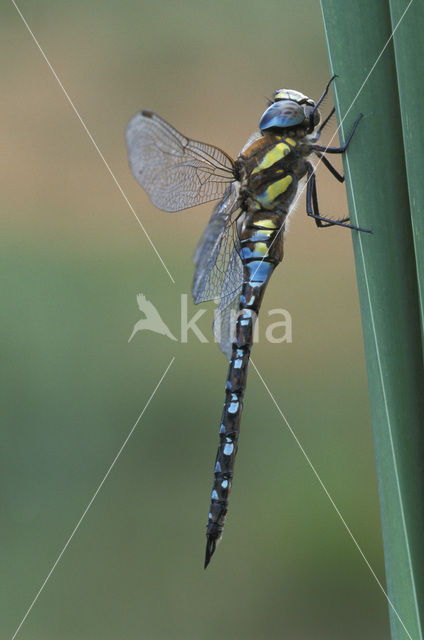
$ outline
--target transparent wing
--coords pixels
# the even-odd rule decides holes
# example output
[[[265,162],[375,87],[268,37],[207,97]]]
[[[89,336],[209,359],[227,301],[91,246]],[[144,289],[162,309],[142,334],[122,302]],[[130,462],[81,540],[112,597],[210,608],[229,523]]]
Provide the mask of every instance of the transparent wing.
[[[214,336],[216,341],[219,345],[221,350],[226,356],[228,360],[231,360],[232,352],[232,345],[235,335],[235,327],[239,309],[239,295],[222,311],[217,310],[214,317],[213,328]]]
[[[234,180],[234,162],[225,152],[214,146],[192,140],[186,137],[153,112],[144,110],[136,114],[131,120],[126,131],[126,138],[131,169],[139,184],[145,189],[154,205],[163,210],[173,212],[223,197],[229,183]]]
[[[227,189],[223,198],[216,206],[198,245],[194,256],[195,270],[192,288],[193,299],[196,304],[203,301],[221,298],[225,292],[227,296],[233,289],[238,288],[241,270],[241,262],[237,250],[233,257],[233,250],[238,248],[237,230],[235,222],[239,212],[239,183],[234,182]]]
[[[243,268],[239,253],[239,243],[237,231],[237,219],[239,212],[239,185],[236,181],[229,186],[221,202],[216,206],[196,251],[194,261],[196,266],[192,290],[195,303],[218,298],[218,306],[215,314],[214,325],[215,338],[224,353],[230,358],[235,319],[238,310],[239,298],[243,282]]]

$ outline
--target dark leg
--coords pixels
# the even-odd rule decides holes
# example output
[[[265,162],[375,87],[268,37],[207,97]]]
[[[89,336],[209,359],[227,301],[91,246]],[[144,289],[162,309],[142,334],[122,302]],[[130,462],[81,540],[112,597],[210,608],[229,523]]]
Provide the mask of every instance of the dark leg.
[[[307,184],[306,207],[307,215],[313,218],[318,228],[324,228],[336,225],[341,226],[351,226],[346,224],[348,218],[335,221],[320,215],[317,194],[315,173],[310,172]]]
[[[323,122],[310,139],[310,143],[315,143],[319,138],[323,129],[327,124],[335,112],[335,108],[333,106],[333,108],[329,114],[325,119]],[[310,125],[311,127],[311,122]]]
[[[315,134],[317,138],[318,139],[323,129],[329,121],[335,112],[335,107],[333,107],[331,111],[317,130],[316,134]]]
[[[330,172],[339,182],[343,183],[345,179],[335,168],[324,155],[319,152],[315,151],[315,153],[320,159],[324,165]]]
[[[337,74],[334,74],[330,79],[326,86],[326,87],[323,93],[316,104],[314,111],[317,109],[324,99],[328,93],[330,85],[334,81],[337,76],[338,78]]]
[[[334,81],[337,76],[336,74],[332,76],[332,77],[327,84],[325,90],[316,104],[309,117],[309,120],[308,133],[312,133],[314,129],[314,116],[319,106],[322,102],[326,96],[329,90],[330,85]],[[325,121],[323,126],[325,125],[328,120],[330,118],[326,118],[328,119]],[[331,115],[329,117],[331,117],[332,113]]]
[[[307,215],[315,219],[316,227],[323,228],[334,226],[339,226],[369,233],[372,233],[372,231],[360,228],[354,225],[348,224],[349,218],[334,220],[320,215],[318,201],[315,174],[312,165],[308,162],[308,175],[306,199],[306,207]]]
[[[364,114],[360,114],[353,126],[348,136],[344,145],[339,147],[327,147],[320,145],[311,145],[311,149],[315,151],[320,151],[325,153],[329,153],[340,154],[345,152],[348,147],[351,140],[360,121]]]

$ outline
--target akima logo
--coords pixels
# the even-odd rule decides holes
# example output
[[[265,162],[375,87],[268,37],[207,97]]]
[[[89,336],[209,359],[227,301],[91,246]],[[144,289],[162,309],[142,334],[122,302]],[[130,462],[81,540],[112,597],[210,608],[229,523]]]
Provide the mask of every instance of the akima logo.
[[[137,332],[147,330],[155,332],[166,336],[172,340],[177,342],[177,338],[172,333],[162,319],[159,313],[153,304],[149,301],[146,298],[141,292],[137,296],[137,303],[140,310],[145,316],[145,318],[140,319],[134,326],[133,330],[128,340],[128,344]]]
[[[186,293],[181,294],[180,309],[180,319],[181,323],[179,339],[175,337],[161,317],[157,308],[140,292],[137,296],[137,304],[144,317],[137,321],[128,340],[128,344],[133,339],[136,333],[146,330],[154,332],[167,337],[172,340],[187,343],[190,330],[202,344],[209,342],[208,338],[204,335],[197,324],[200,319],[208,310],[200,309],[189,319],[188,297]],[[270,309],[267,314],[269,318],[279,316],[278,320],[269,324],[265,330],[265,340],[276,345],[283,342],[292,343],[292,316],[286,309]],[[253,342],[259,342],[259,318],[256,318]],[[219,332],[214,324],[215,333],[214,337],[215,341],[219,340]],[[262,316],[262,324],[266,317],[263,311]],[[238,314],[234,312],[234,323]]]

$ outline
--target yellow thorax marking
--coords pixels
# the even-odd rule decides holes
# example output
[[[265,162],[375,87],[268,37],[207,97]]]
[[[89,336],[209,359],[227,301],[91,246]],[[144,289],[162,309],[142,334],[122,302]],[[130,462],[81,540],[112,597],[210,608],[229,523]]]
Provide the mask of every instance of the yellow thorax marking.
[[[280,160],[285,156],[291,151],[291,147],[284,142],[280,142],[275,145],[271,150],[266,153],[262,160],[258,165],[252,172],[252,174],[259,172],[270,167]]]
[[[285,139],[288,144],[293,146],[294,148],[296,145],[296,141],[294,139],[287,137]]]
[[[288,175],[283,178],[274,182],[271,185],[255,198],[260,204],[266,208],[272,206],[274,200],[280,195],[285,192],[291,183],[293,179],[291,175]]]

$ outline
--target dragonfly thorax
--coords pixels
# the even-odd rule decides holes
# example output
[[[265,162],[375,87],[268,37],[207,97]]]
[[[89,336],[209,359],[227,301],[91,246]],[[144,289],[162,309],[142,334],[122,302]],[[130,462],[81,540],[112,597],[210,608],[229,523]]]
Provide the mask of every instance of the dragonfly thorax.
[[[279,211],[285,215],[289,212],[290,207],[297,190],[298,183],[306,173],[305,157],[310,153],[307,140],[300,137],[281,136],[270,132],[252,141],[250,145],[245,146],[236,161],[236,168],[238,172],[240,181],[240,194],[243,210],[252,212],[261,210],[271,212]]]

